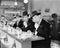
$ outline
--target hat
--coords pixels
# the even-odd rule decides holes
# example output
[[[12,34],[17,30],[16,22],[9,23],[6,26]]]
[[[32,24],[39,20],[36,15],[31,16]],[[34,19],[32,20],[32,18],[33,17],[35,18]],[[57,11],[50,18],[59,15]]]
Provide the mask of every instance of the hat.
[[[23,16],[28,15],[27,11],[24,11],[23,14]]]
[[[37,13],[36,15],[41,15],[41,13]]]
[[[33,11],[32,13],[33,17],[35,15],[40,15],[41,13],[36,12],[38,11]]]
[[[56,12],[55,14],[54,12],[52,15],[52,18],[56,18],[57,16]]]
[[[37,15],[37,11],[33,11],[32,14],[33,17],[36,13]]]

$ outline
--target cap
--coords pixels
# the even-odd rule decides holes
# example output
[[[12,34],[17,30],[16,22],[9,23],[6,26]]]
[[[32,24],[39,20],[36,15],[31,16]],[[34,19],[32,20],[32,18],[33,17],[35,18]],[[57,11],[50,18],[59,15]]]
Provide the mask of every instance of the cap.
[[[56,12],[55,14],[54,12],[52,15],[52,18],[56,18],[57,16]]]
[[[23,14],[23,16],[28,15],[27,11],[24,11]]]

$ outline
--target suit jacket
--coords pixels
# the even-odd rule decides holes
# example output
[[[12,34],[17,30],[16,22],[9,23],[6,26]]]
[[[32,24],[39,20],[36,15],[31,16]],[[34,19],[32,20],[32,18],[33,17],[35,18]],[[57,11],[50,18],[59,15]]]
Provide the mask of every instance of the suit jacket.
[[[49,38],[50,34],[50,24],[44,20],[42,18],[42,20],[37,30],[38,33],[36,34],[39,36],[46,37],[44,38]]]
[[[58,21],[52,20],[52,30],[51,35],[51,39],[55,40],[59,40],[60,42],[60,37],[59,39],[60,36],[60,32],[59,34],[60,30],[60,23],[56,22]]]
[[[19,27],[19,28],[23,27],[23,21],[21,19],[17,25],[17,21],[13,26],[14,28]]]
[[[32,41],[32,48],[50,48],[50,43],[51,41],[49,37],[50,33],[50,24],[44,20],[42,18],[42,20],[37,30],[38,34],[37,32],[37,36],[44,37],[45,39],[46,40],[42,40]]]

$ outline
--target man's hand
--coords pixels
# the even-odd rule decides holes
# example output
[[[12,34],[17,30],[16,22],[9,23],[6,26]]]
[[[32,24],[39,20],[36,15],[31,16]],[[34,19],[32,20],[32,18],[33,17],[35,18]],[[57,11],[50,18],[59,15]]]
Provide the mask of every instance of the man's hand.
[[[31,33],[31,31],[29,30],[26,32]]]
[[[31,35],[33,35],[33,33],[29,30],[26,32]]]

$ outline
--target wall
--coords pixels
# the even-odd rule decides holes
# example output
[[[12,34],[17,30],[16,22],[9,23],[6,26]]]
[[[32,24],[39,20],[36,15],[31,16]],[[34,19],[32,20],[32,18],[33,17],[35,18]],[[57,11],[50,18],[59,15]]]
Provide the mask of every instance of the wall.
[[[44,11],[46,8],[50,8],[50,13],[49,14],[53,13],[54,12],[55,12],[60,15],[60,0],[35,0],[31,1],[33,2],[32,6],[32,10],[37,10],[41,9],[44,15],[45,14],[47,13],[44,13]]]

